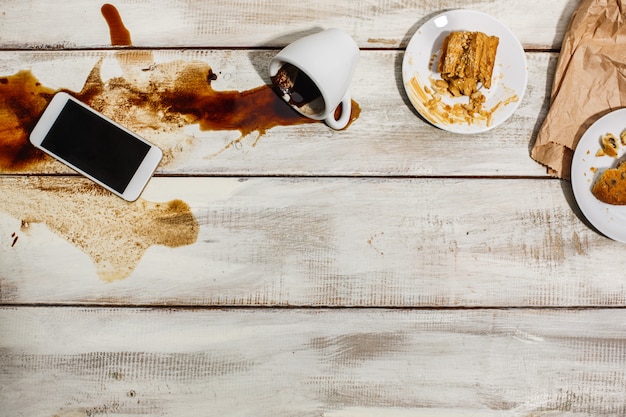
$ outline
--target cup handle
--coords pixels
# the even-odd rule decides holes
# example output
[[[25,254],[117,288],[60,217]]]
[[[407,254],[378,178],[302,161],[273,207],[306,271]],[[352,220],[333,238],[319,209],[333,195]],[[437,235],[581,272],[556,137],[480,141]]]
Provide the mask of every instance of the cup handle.
[[[346,127],[351,117],[351,96],[348,91],[340,103],[341,109],[341,115],[339,119],[335,119],[335,111],[331,112],[331,114],[324,120],[327,125],[332,128],[336,130],[340,130]]]

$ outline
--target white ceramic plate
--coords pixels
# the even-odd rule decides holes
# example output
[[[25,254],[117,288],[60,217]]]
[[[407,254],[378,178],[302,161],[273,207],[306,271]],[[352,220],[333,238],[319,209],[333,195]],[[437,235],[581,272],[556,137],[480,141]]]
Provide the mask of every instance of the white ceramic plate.
[[[611,205],[601,202],[592,195],[591,189],[595,180],[606,168],[615,168],[626,155],[626,146],[620,146],[617,158],[606,156],[595,156],[601,147],[601,137],[608,133],[613,133],[619,141],[619,134],[626,129],[626,109],[620,109],[605,115],[590,126],[581,138],[576,148],[572,162],[571,179],[574,196],[583,214],[593,226],[597,228],[599,232],[614,240],[626,243],[626,206]]]
[[[410,40],[403,59],[402,72],[404,86],[413,105],[420,114],[432,124],[442,129],[457,133],[472,134],[486,131],[496,127],[508,119],[514,112],[522,101],[527,85],[527,66],[525,53],[520,43],[512,32],[500,22],[484,13],[466,10],[453,10],[435,16],[420,27]],[[423,98],[416,90],[416,85],[431,88],[432,80],[442,79],[436,70],[443,42],[447,35],[454,31],[479,31],[491,36],[499,37],[491,88],[482,88],[481,92],[485,95],[486,101],[482,108],[490,110],[501,103],[493,112],[490,122],[483,120],[476,120],[471,123],[443,121],[425,105]],[[443,95],[442,102],[449,105],[469,102],[467,97],[454,98]]]

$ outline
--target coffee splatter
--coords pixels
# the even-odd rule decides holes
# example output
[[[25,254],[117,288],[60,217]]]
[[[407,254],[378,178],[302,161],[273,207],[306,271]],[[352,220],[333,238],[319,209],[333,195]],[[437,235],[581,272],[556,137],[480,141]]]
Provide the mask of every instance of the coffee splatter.
[[[195,61],[175,61],[153,65],[152,57],[142,52],[129,51],[115,56],[125,74],[104,81],[101,76],[101,70],[104,60],[100,60],[89,74],[83,88],[77,92],[61,89],[105,115],[156,144],[164,151],[163,167],[172,162],[177,153],[189,150],[182,130],[185,126],[197,124],[201,130],[234,130],[240,132],[240,137],[224,148],[229,146],[255,131],[261,136],[273,127],[311,123],[315,121],[301,116],[280,99],[268,85],[244,91],[216,91],[210,85],[216,74],[207,63]],[[51,163],[48,157],[29,143],[28,136],[41,113],[57,91],[43,86],[31,71],[23,70],[13,75],[0,78],[0,172],[25,172],[44,168],[42,163]],[[143,71],[149,65],[151,70]]]
[[[162,245],[174,248],[194,243],[198,237],[199,225],[188,204],[180,200],[164,202],[152,202],[141,199],[131,203],[113,196],[107,191],[87,180],[64,177],[8,177],[0,181],[0,201],[4,202],[1,210],[18,219],[27,219],[28,228],[34,223],[43,223],[52,231],[80,249],[91,258],[101,279],[111,281],[127,278],[135,268],[148,248],[154,245]],[[13,245],[18,241],[15,234]]]
[[[102,82],[99,65],[94,68],[83,89],[76,97],[131,129],[149,135],[153,141],[159,141],[159,134],[166,132],[180,135],[180,130],[187,125],[196,124],[203,131],[238,130],[242,138],[256,131],[261,136],[273,127],[294,125],[315,122],[301,116],[280,99],[268,85],[244,91],[215,91],[210,84],[217,76],[207,63],[196,61],[176,61],[158,64],[153,64],[150,56],[127,53],[117,55],[125,75]],[[181,144],[177,141],[169,145],[158,143],[167,155]],[[142,70],[147,66],[151,66],[149,71]]]
[[[104,4],[101,8],[101,12],[109,27],[111,42],[112,46],[131,46],[132,44],[131,38],[129,30],[125,26],[119,12],[116,7],[110,4]]]

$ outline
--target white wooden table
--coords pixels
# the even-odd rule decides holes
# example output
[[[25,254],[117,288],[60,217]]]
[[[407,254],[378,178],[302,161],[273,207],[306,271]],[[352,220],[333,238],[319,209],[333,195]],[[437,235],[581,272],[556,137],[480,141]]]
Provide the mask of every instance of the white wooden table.
[[[626,284],[624,247],[591,229],[577,207],[568,182],[552,178],[528,154],[548,108],[549,91],[563,35],[577,0],[457,1],[422,2],[252,1],[218,2],[123,0],[114,3],[132,39],[132,47],[114,46],[98,2],[75,0],[61,2],[5,0],[0,3],[0,92],[22,79],[33,92],[66,89],[98,101],[99,108],[165,149],[167,158],[138,202],[130,204],[100,191],[56,162],[24,156],[5,146],[11,136],[21,143],[20,124],[31,120],[37,108],[25,109],[27,121],[6,116],[12,105],[3,92],[0,155],[17,155],[13,163],[2,160],[0,183],[0,416],[343,416],[626,416]],[[486,12],[509,26],[525,47],[529,74],[528,91],[515,115],[499,128],[474,136],[449,134],[424,123],[412,109],[401,83],[401,60],[408,41],[420,25],[438,12],[458,7]],[[243,102],[268,84],[267,63],[280,48],[303,35],[325,27],[340,27],[352,35],[362,50],[351,91],[362,112],[345,131],[334,131],[320,123],[275,126],[242,135],[237,124],[226,130],[200,129],[192,117],[170,119],[146,106],[150,100],[160,103],[168,87],[179,95],[177,80],[192,80],[212,69],[211,93]],[[101,87],[90,96],[82,88]]]

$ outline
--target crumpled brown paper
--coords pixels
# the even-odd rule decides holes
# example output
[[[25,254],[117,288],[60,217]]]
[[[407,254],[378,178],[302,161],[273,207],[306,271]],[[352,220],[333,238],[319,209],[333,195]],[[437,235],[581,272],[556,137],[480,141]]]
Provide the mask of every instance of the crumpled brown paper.
[[[573,153],[578,142],[588,127],[601,117],[613,110],[626,106],[626,0],[583,0],[574,13],[564,38],[555,74],[549,111],[539,132],[531,153],[532,158],[547,166],[551,174],[561,178],[569,179]]]

